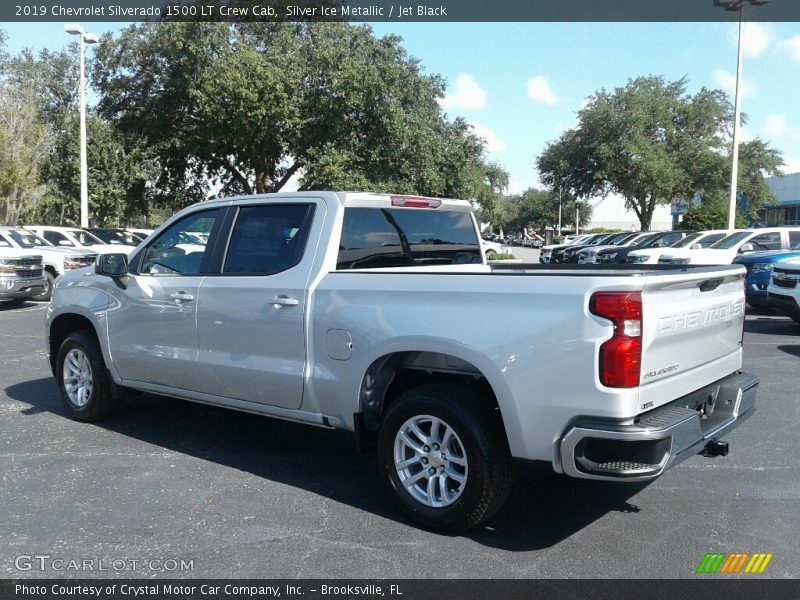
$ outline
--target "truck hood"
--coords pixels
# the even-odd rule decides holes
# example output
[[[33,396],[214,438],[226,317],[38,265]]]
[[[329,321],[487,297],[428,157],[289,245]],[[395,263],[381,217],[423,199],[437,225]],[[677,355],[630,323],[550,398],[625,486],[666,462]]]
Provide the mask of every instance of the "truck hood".
[[[35,249],[24,249],[13,247],[4,247],[0,249],[0,261],[4,258],[9,258],[32,257],[34,256],[42,258],[42,253]]]
[[[753,264],[761,262],[777,262],[796,258],[800,258],[800,250],[769,250],[752,253],[735,258],[735,262],[739,264]]]
[[[676,249],[673,251],[664,251],[662,257],[679,258],[690,258],[690,265],[726,265],[731,264],[736,255],[736,249],[720,249],[706,248],[704,249]]]
[[[134,246],[115,244],[107,244],[99,245],[100,244],[86,247],[86,253],[107,254],[124,254],[129,255],[135,248]]]

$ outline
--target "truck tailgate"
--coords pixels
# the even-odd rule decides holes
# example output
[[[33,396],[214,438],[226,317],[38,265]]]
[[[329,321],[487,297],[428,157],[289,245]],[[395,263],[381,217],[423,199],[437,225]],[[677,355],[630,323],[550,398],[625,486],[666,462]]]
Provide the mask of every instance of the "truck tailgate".
[[[643,317],[640,409],[647,410],[686,394],[733,372],[741,366],[741,350],[745,300],[743,279],[746,271],[742,268],[722,267],[718,270],[683,271],[674,275],[648,278],[642,293]]]

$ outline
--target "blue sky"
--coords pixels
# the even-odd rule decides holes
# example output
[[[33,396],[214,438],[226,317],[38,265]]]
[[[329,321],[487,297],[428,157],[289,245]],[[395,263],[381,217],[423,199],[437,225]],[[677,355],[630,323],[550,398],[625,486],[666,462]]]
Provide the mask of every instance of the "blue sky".
[[[575,113],[587,97],[600,88],[612,88],[623,84],[631,77],[650,74],[663,75],[671,79],[688,76],[690,92],[705,86],[731,89],[736,67],[736,25],[732,23],[400,23],[377,23],[372,26],[379,35],[395,33],[401,36],[410,54],[420,59],[427,72],[442,74],[448,82],[448,93],[442,102],[450,116],[464,116],[488,142],[489,156],[510,171],[512,193],[539,182],[533,166],[535,158],[546,144],[575,123]],[[749,115],[744,137],[762,136],[784,152],[787,173],[800,170],[800,23],[747,24],[745,44],[743,111]],[[70,40],[61,23],[27,24],[0,24],[9,34],[8,46],[12,53],[26,46],[60,48]],[[93,23],[88,29],[99,34],[123,26],[117,23]]]

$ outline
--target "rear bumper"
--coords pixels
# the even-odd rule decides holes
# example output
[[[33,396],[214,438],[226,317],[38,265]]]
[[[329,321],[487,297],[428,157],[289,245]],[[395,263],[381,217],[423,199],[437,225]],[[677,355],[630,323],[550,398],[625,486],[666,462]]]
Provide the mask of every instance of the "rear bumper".
[[[561,462],[565,474],[578,478],[624,481],[644,481],[656,478],[669,468],[702,451],[709,442],[720,439],[754,413],[758,380],[755,376],[742,373],[735,373],[666,405],[637,417],[631,425],[608,420],[579,419],[569,427],[560,442]]]

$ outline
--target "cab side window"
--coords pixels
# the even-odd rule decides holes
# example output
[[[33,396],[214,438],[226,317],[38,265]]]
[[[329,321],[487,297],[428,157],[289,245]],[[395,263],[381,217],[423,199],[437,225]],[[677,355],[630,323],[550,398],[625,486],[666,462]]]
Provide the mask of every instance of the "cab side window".
[[[771,233],[767,233],[756,236],[751,239],[750,242],[754,247],[756,251],[765,250],[774,250],[781,249],[781,236],[779,232],[775,232]]]
[[[800,231],[789,231],[789,245],[790,249],[796,250],[800,250]]]
[[[307,204],[294,204],[274,205],[240,207],[230,238],[223,267],[222,274],[253,275],[269,275],[288,270],[299,263],[302,258],[312,219],[314,205]]]
[[[53,231],[44,231],[43,234],[44,239],[56,246],[74,246],[74,243],[69,240],[65,235],[59,232]]]
[[[178,221],[163,232],[146,248],[138,272],[142,274],[159,275],[196,275],[201,273],[211,232],[220,217],[220,208],[189,215]]]

